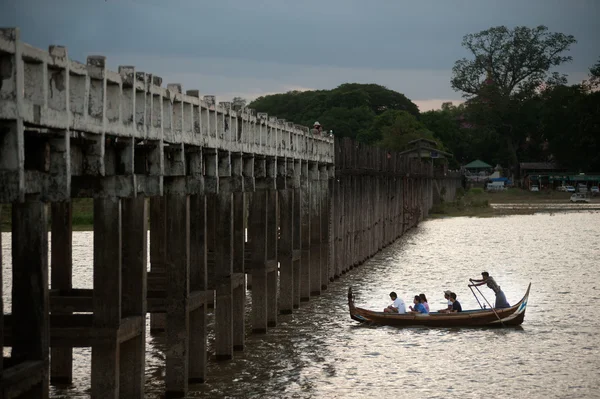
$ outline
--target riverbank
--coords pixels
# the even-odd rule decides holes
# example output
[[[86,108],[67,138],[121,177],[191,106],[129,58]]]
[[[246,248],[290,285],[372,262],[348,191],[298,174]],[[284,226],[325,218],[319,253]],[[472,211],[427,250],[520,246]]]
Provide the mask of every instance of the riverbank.
[[[498,192],[487,192],[481,189],[475,188],[466,192],[458,191],[456,201],[435,205],[430,212],[429,218],[468,216],[475,217],[490,217],[507,215],[530,214],[541,212],[587,211],[600,211],[600,197],[592,198],[589,203],[574,204],[569,201],[571,193],[554,191],[532,192],[516,188]]]
[[[72,199],[73,209],[72,220],[74,231],[89,231],[93,230],[93,200],[89,198]],[[10,204],[3,204],[0,217],[0,231],[5,232],[10,232],[11,230],[12,208]],[[51,221],[49,211],[49,227]]]

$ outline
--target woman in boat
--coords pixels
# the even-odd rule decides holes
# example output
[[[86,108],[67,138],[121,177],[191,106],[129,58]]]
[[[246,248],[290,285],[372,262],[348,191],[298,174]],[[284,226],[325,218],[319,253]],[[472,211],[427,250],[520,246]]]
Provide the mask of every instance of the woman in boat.
[[[389,313],[395,313],[404,314],[406,313],[406,309],[404,301],[400,298],[399,298],[395,292],[391,292],[389,295],[393,302],[393,303],[384,309],[384,312]]]
[[[411,311],[411,313],[416,313],[427,314],[429,313],[425,307],[421,302],[421,298],[419,295],[415,295],[414,300],[415,307],[409,306],[409,308]]]
[[[420,296],[421,302],[427,311],[428,314],[430,311],[429,305],[426,297],[424,293],[422,293],[418,295]]]
[[[486,284],[489,288],[493,290],[496,296],[495,308],[509,308],[510,306],[507,300],[505,295],[498,284],[495,281],[489,274],[489,273],[485,271],[481,273],[483,278],[481,279],[469,279],[473,286],[480,286]]]

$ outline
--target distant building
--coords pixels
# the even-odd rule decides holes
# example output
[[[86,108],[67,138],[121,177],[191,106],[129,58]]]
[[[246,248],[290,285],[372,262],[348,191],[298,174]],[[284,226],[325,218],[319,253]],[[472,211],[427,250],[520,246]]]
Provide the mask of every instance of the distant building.
[[[538,185],[539,189],[547,188],[553,186],[554,179],[551,179],[551,176],[556,176],[565,175],[568,170],[555,163],[549,162],[527,162],[525,163],[519,163],[519,169],[520,183],[522,187],[529,189],[533,185]]]

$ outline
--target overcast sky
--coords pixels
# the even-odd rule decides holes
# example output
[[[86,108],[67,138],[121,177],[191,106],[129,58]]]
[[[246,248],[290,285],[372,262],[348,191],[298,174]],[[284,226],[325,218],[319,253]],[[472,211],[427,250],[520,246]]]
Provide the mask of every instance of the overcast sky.
[[[67,46],[71,58],[84,61],[87,55],[100,54],[107,56],[109,65],[114,70],[120,65],[134,65],[139,70],[162,76],[164,83],[181,83],[185,89],[199,89],[201,93],[217,95],[217,101],[228,101],[234,96],[241,96],[250,100],[260,95],[292,90],[329,89],[346,82],[376,83],[403,93],[417,104],[422,111],[439,107],[443,101],[460,101],[461,95],[450,87],[451,69],[455,60],[468,55],[461,46],[462,36],[499,25],[533,27],[544,23],[550,30],[574,35],[578,41],[571,51],[574,61],[559,70],[569,74],[570,82],[580,82],[587,74],[588,69],[600,56],[600,0],[252,0],[0,0],[0,26],[19,26],[22,40],[42,49],[53,43]]]

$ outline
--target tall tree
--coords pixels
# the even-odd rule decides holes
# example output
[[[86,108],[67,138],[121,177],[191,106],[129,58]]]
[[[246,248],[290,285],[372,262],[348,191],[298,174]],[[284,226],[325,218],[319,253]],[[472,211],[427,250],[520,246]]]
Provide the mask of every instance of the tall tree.
[[[473,55],[472,59],[463,58],[455,62],[451,83],[453,88],[458,91],[462,91],[467,98],[478,96],[481,90],[491,78],[498,89],[500,95],[509,96],[517,92],[530,93],[547,81],[554,83],[566,83],[565,77],[557,73],[549,74],[550,69],[572,60],[572,57],[563,55],[576,41],[572,35],[549,32],[546,26],[541,25],[535,28],[529,28],[524,26],[516,27],[511,30],[504,26],[493,27],[477,33],[464,36],[462,46],[468,49]]]
[[[496,160],[516,171],[519,160],[532,129],[535,129],[535,118],[532,118],[532,110],[536,106],[535,99],[542,87],[554,86],[566,83],[566,77],[556,72],[551,72],[552,68],[572,59],[564,54],[575,41],[574,36],[549,32],[547,27],[539,26],[535,28],[521,27],[511,29],[501,26],[465,36],[462,45],[472,53],[473,59],[464,58],[455,62],[451,84],[454,89],[463,92],[464,97],[468,98],[465,114],[470,121],[493,142],[497,143]]]

